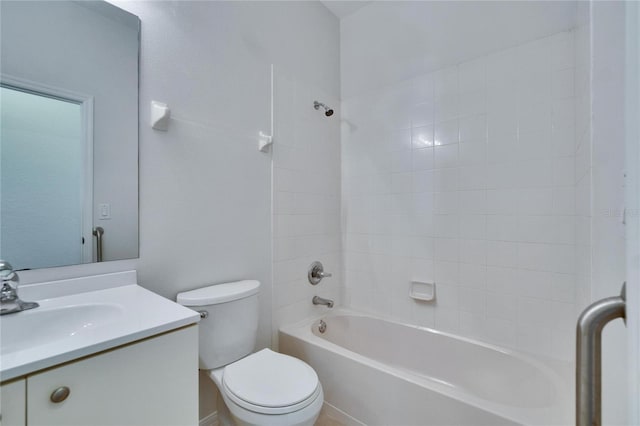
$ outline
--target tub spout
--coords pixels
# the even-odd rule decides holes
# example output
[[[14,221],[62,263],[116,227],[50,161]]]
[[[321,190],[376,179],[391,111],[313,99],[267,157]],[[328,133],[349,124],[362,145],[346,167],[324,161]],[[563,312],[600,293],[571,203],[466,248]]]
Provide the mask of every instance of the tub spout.
[[[323,298],[318,296],[314,296],[311,302],[315,305],[324,305],[328,307],[328,308],[332,308],[334,304],[333,300]]]

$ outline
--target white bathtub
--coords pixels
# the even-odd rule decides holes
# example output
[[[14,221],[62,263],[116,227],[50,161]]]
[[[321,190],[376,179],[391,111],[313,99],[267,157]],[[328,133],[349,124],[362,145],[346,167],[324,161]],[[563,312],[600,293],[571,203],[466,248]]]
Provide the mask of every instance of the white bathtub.
[[[384,320],[346,310],[338,310],[321,319],[327,324],[325,333],[318,332],[319,320],[281,328],[279,338],[281,352],[303,359],[316,370],[323,385],[326,403],[366,425],[501,425],[510,424],[545,425],[568,425],[573,423],[574,406],[571,364],[537,359],[512,351],[429,329]]]

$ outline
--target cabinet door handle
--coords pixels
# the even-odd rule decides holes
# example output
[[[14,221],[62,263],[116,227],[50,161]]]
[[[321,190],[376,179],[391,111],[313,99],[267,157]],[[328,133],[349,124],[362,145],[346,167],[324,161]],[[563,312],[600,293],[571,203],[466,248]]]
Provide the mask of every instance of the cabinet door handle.
[[[67,386],[63,386],[58,388],[53,391],[50,397],[50,400],[54,403],[58,403],[62,402],[67,399],[67,398],[70,394],[70,390]]]

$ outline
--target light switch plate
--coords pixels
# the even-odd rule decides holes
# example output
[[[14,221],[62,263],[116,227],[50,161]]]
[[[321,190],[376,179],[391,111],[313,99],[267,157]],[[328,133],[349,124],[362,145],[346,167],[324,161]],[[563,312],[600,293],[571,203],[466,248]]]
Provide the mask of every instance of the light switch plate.
[[[98,208],[99,210],[99,219],[104,220],[112,219],[111,218],[111,211],[110,204],[106,203],[102,203],[104,204],[99,204]]]

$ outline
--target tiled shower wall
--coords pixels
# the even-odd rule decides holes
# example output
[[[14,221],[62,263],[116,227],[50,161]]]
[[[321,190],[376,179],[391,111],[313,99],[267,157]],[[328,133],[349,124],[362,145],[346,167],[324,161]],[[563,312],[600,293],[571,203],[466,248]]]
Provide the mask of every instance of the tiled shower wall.
[[[342,278],[340,203],[340,107],[337,94],[332,95],[298,79],[289,78],[275,70],[274,91],[275,142],[273,148],[273,206],[274,264],[273,328],[272,345],[277,348],[277,334],[279,327],[327,311],[326,307],[312,305],[311,301],[314,295],[332,299],[339,305]],[[323,279],[318,285],[312,286],[308,281],[307,272],[311,263],[317,260],[322,262],[326,272],[333,273],[332,277]],[[336,110],[332,117],[326,117],[323,110],[316,111],[313,107],[314,99],[325,103]]]
[[[591,123],[591,78],[590,61],[591,57],[589,11],[589,2],[580,2],[578,6],[578,25],[575,30],[575,71],[576,163],[575,174],[576,194],[576,275],[577,289],[576,300],[578,309],[581,310],[591,302],[591,237],[592,204],[591,199],[592,164]]]
[[[576,172],[574,32],[564,32],[386,87],[343,100],[342,147],[342,203],[346,305],[405,321],[561,359],[571,359],[576,307]],[[408,297],[411,280],[436,282],[436,302],[417,302]]]

